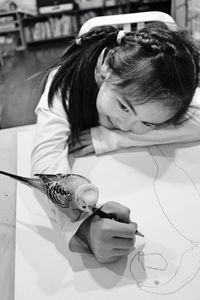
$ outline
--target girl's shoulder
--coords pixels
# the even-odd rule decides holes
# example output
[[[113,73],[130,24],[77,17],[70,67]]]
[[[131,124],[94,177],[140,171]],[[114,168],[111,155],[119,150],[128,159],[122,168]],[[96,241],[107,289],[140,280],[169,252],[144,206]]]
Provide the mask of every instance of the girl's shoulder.
[[[42,109],[54,111],[58,113],[59,115],[62,114],[63,114],[64,109],[62,103],[61,97],[59,93],[55,94],[53,101],[53,104],[51,108],[49,107],[48,100],[49,90],[52,82],[55,75],[58,70],[58,68],[54,68],[54,69],[50,71],[49,75],[48,75],[44,90],[38,103],[36,107],[35,112],[37,114],[40,108],[41,109]]]

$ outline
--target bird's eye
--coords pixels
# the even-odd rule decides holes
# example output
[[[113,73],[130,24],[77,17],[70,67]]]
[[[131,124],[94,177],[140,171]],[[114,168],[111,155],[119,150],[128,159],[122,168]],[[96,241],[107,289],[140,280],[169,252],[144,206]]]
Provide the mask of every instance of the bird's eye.
[[[120,107],[123,111],[128,112],[129,112],[129,108],[120,102],[119,103]]]

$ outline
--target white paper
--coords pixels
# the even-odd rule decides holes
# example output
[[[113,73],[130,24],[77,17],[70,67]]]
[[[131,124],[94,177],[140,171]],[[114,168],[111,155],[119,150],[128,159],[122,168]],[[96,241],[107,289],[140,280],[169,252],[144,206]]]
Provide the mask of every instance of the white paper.
[[[103,155],[98,157],[92,156],[76,159],[73,163],[73,172],[89,177],[92,182],[98,186],[100,193],[99,202],[118,201],[131,209],[131,219],[138,223],[138,228],[146,237],[137,237],[134,251],[130,253],[127,259],[123,259],[116,263],[103,266],[97,262],[93,256],[89,254],[68,252],[56,225],[56,221],[51,217],[45,197],[26,186],[19,183],[17,190],[16,256],[15,287],[15,300],[42,300],[53,299],[57,300],[76,299],[119,299],[123,297],[140,300],[153,300],[157,299],[178,300],[195,300],[200,299],[200,220],[199,216],[200,212],[200,144],[187,144],[183,145],[169,145],[130,149],[122,152]],[[33,132],[18,133],[18,174],[25,176],[30,176],[30,156],[33,139]]]

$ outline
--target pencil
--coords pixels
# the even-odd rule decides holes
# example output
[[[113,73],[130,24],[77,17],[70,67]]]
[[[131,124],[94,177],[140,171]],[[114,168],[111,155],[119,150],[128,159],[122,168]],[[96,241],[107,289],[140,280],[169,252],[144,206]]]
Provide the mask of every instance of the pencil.
[[[93,212],[96,216],[97,215],[102,218],[106,218],[115,220],[119,222],[123,222],[119,219],[121,218],[116,217],[114,214],[108,213],[107,213],[96,207],[93,208]],[[136,230],[135,234],[139,236],[144,237],[144,235],[137,230]]]

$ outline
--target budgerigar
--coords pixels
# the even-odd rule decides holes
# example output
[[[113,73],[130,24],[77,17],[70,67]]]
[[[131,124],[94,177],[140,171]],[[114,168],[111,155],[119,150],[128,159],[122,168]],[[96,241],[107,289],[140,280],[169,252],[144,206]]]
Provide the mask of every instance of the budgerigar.
[[[57,175],[49,174],[35,174],[36,177],[30,178],[20,176],[6,172],[0,170],[0,174],[6,175],[19,181],[31,187],[33,187],[39,190],[43,193],[57,206],[63,208],[68,208],[77,209],[83,212],[92,212],[93,207],[95,207],[98,199],[98,190],[96,186],[90,182],[90,180],[83,176],[75,174],[55,174]]]

